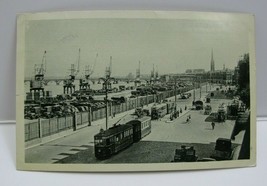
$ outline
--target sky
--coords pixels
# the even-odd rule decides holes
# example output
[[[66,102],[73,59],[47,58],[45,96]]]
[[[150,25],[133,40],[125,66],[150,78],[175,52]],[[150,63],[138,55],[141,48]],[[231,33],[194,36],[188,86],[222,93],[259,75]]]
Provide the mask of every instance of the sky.
[[[135,74],[139,61],[141,61],[141,74],[150,74],[153,64],[160,74],[177,73],[183,73],[187,69],[201,69],[210,70],[211,52],[213,50],[214,61],[216,70],[222,69],[224,64],[226,68],[232,69],[236,66],[240,56],[249,51],[248,32],[248,27],[245,22],[228,19],[220,21],[208,20],[159,19],[102,19],[92,18],[88,19],[39,20],[34,20],[28,21],[26,25],[25,50],[25,77],[33,76],[34,64],[41,64],[44,51],[47,51],[46,57],[47,67],[46,76],[59,77],[67,76],[72,63],[76,64],[78,60],[78,52],[80,47],[80,71],[79,76],[83,75],[85,65],[93,65],[96,59],[94,71],[92,75],[96,77],[104,76],[106,66],[108,66],[110,59],[112,55],[112,76],[125,76],[131,73]]]

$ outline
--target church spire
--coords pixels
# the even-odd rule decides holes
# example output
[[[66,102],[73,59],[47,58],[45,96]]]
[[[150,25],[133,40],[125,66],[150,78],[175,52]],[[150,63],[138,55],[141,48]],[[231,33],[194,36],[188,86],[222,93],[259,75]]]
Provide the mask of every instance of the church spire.
[[[212,48],[211,55],[211,67],[210,71],[213,72],[215,71],[215,66],[213,56],[213,50]]]

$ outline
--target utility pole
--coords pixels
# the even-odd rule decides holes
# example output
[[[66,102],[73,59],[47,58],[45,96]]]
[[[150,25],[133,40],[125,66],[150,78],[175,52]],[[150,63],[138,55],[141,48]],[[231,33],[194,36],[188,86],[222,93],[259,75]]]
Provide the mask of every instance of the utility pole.
[[[105,100],[106,108],[105,106],[106,116],[106,131],[108,128],[108,85],[111,84],[111,81],[115,81],[115,78],[112,78],[111,75],[111,70],[112,60],[112,56],[110,56],[110,67],[106,69],[106,74],[105,78],[102,78],[98,79],[103,81],[103,83],[105,91]]]
[[[194,89],[193,94],[193,100],[195,103],[195,82],[193,82],[193,91]]]
[[[201,100],[201,95],[202,91],[201,93],[202,89],[201,91],[202,87],[201,82],[201,77],[199,80],[200,93],[200,98]]]
[[[105,87],[105,92],[106,90],[105,94],[106,93],[105,98],[106,108],[105,106],[106,118],[106,131],[108,128],[108,87],[107,83],[108,85],[108,81],[106,78]]]
[[[175,88],[174,86],[175,92],[175,111],[177,111],[177,80],[175,76],[175,86],[174,84]]]

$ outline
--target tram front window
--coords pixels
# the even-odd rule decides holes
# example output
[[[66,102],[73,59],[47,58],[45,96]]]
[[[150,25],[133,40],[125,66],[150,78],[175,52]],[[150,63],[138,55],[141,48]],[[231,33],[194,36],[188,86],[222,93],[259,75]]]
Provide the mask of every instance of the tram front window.
[[[95,141],[95,145],[105,145],[105,140],[101,139],[96,139]]]

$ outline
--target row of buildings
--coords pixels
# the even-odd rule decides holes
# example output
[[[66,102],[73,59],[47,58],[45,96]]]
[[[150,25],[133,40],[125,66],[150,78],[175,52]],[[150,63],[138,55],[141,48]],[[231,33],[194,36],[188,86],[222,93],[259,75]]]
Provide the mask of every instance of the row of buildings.
[[[206,71],[203,69],[187,69],[184,73],[178,74],[174,74],[162,75],[161,77],[161,81],[166,82],[166,83],[174,81],[174,79],[177,79],[181,81],[188,81],[207,82],[216,83],[228,85],[237,83],[238,75],[238,67],[232,70],[233,69],[227,69],[224,65],[223,69],[219,70],[215,70],[215,64],[213,56],[213,52],[212,50],[211,56],[210,71]]]

